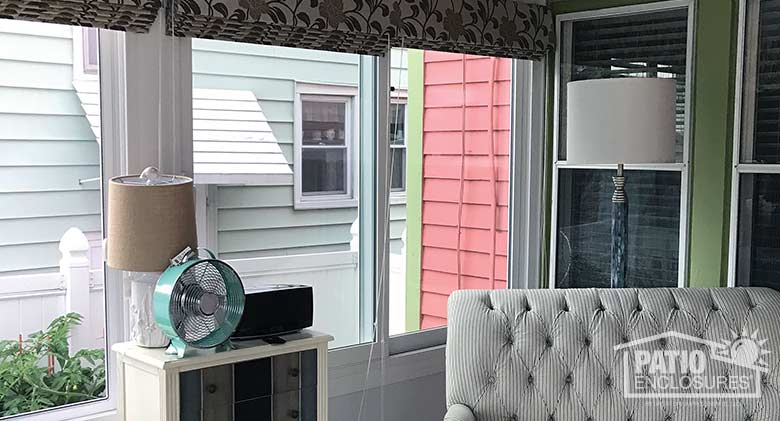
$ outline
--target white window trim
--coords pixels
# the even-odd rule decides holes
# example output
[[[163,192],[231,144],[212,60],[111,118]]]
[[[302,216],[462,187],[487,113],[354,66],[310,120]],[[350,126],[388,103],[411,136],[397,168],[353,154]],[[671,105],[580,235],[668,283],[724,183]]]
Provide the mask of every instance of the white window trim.
[[[597,18],[604,18],[667,10],[688,8],[688,26],[686,60],[685,124],[682,162],[673,164],[625,165],[626,170],[676,171],[681,173],[680,204],[680,217],[678,265],[678,287],[682,288],[687,286],[688,263],[688,247],[690,168],[692,94],[694,82],[693,76],[696,4],[696,0],[670,0],[659,2],[563,14],[556,17],[557,46],[555,56],[554,110],[553,139],[553,154],[550,241],[548,283],[550,288],[555,288],[556,278],[556,245],[558,226],[557,222],[559,170],[565,168],[600,169],[615,169],[615,166],[593,165],[572,165],[558,159],[559,136],[560,128],[561,56],[563,46],[562,23]]]
[[[758,25],[748,22],[748,17],[760,18],[760,2],[751,0],[741,0],[739,6],[738,38],[736,60],[736,77],[734,123],[732,159],[733,168],[731,186],[730,226],[728,268],[728,287],[737,287],[737,263],[739,229],[740,176],[744,174],[780,174],[780,164],[764,164],[742,163],[741,158],[742,145],[748,141],[752,141],[753,134],[750,126],[745,129],[745,113],[749,112],[743,108],[746,103],[745,96],[755,91],[755,86],[746,88],[745,81],[746,72],[754,72],[758,53],[758,32],[752,35],[757,39],[748,39],[747,29],[757,29]],[[747,66],[748,56],[751,55],[751,64]],[[755,115],[753,111],[750,116],[751,120]],[[756,8],[749,11],[749,6]]]
[[[88,44],[85,39],[84,32],[90,30],[94,30],[99,31],[98,29],[74,26],[72,29],[72,40],[73,56],[72,60],[73,68],[73,80],[88,80],[95,81],[100,79],[100,72],[93,72],[85,70],[86,58]],[[106,32],[104,31],[100,31],[101,36]],[[98,59],[100,62],[100,54],[98,51]]]
[[[358,97],[359,91],[356,86],[297,83],[296,88],[294,107],[294,209],[321,209],[351,207],[357,207],[359,199],[358,191],[359,179],[358,162],[360,131],[359,123],[360,119],[360,114]],[[302,191],[302,127],[302,104],[303,100],[311,100],[342,103],[346,105],[345,139],[346,151],[346,193],[342,194],[304,195]]]

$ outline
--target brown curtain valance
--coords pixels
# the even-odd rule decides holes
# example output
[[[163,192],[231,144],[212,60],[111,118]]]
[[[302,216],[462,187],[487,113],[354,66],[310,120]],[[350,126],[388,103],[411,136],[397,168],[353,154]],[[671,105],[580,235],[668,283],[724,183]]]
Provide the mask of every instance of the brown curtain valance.
[[[384,55],[389,42],[390,46],[538,60],[555,47],[552,13],[547,7],[515,0],[167,0],[174,5],[168,9],[168,29],[172,27],[170,19],[172,9],[175,35],[375,55]]]
[[[93,27],[132,32],[147,32],[155,20],[161,5],[161,0],[0,0],[0,19],[16,19],[69,25]]]

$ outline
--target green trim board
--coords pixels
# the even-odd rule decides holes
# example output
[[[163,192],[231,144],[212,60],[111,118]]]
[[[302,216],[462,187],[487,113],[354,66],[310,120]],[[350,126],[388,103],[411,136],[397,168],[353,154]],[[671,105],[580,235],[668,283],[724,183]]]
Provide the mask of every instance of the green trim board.
[[[420,316],[422,225],[423,142],[422,144],[423,126],[423,50],[408,50],[408,90],[407,111],[408,115],[407,126],[407,156],[406,169],[407,173],[406,212],[407,233],[406,244],[406,312],[405,323],[406,331],[416,331],[420,329]]]
[[[695,9],[693,68],[690,129],[691,133],[689,196],[688,259],[687,284],[691,287],[714,287],[727,285],[728,269],[731,156],[733,136],[734,101],[736,69],[736,45],[738,21],[738,0],[707,0],[691,2]],[[556,94],[554,89],[556,68],[554,64],[548,67],[547,148],[545,167],[546,188],[545,222],[549,228],[552,218],[552,169],[553,131],[556,117],[553,106]],[[567,0],[551,3],[555,15],[624,6],[654,3],[663,0]],[[553,257],[549,255],[550,233],[548,228],[545,233],[543,262],[548,269]],[[542,285],[549,286],[549,270],[544,270]],[[556,63],[552,53],[547,62]]]

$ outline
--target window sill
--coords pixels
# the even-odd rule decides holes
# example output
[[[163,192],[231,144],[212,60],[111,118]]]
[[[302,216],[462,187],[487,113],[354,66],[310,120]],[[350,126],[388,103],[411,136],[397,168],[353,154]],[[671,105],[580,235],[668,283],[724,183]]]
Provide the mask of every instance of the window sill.
[[[407,201],[407,197],[406,192],[398,192],[396,193],[391,193],[390,198],[390,204],[393,205],[406,205]]]

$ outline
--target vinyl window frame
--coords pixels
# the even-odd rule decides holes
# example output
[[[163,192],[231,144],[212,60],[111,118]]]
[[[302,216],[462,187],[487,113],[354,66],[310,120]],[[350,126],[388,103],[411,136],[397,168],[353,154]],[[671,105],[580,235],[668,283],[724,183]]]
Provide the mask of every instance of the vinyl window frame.
[[[360,123],[359,90],[357,86],[297,83],[294,104],[294,157],[293,162],[294,206],[295,210],[312,209],[323,209],[353,207],[357,207],[359,203],[358,184],[359,186],[359,171],[356,171],[358,159],[359,149],[357,142],[360,138]],[[312,146],[303,146],[303,133],[302,104],[306,101],[344,103],[346,108],[345,115],[345,192],[333,194],[304,194],[302,181],[303,169],[302,150]]]
[[[566,39],[562,30],[564,24],[569,22],[634,15],[678,9],[687,9],[688,14],[686,58],[686,79],[683,144],[683,157],[681,163],[647,164],[625,164],[625,170],[673,171],[681,173],[680,200],[680,216],[677,287],[682,288],[687,286],[689,240],[688,236],[690,207],[690,160],[691,138],[693,77],[696,19],[696,0],[670,0],[665,1],[562,14],[556,17],[557,48],[555,54],[555,64],[553,117],[552,186],[549,251],[548,287],[554,290],[556,282],[557,263],[556,258],[557,252],[559,173],[562,169],[616,170],[617,165],[575,165],[559,159],[560,128],[562,106],[561,101],[561,89],[565,88],[562,83],[561,65],[563,48],[571,52],[571,39]]]
[[[741,176],[747,174],[780,174],[780,164],[767,164],[743,163],[741,159],[742,147],[753,141],[753,120],[755,116],[755,109],[752,104],[757,86],[757,75],[758,57],[760,45],[758,28],[760,19],[760,0],[740,0],[739,5],[738,37],[737,41],[734,122],[732,160],[731,198],[727,287],[737,287],[739,225],[740,183]],[[748,80],[747,75],[752,75]]]

